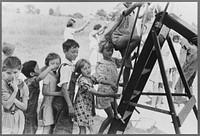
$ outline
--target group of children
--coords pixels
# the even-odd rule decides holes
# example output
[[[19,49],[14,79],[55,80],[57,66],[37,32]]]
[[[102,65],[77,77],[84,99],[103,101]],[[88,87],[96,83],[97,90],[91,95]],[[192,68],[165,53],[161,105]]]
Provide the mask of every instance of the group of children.
[[[73,62],[78,55],[79,45],[75,40],[69,39],[63,43],[63,51],[65,55],[65,63],[61,64],[61,59],[59,55],[55,53],[49,53],[45,59],[45,68],[40,69],[36,61],[32,60],[26,62],[22,65],[19,58],[15,56],[6,57],[3,63],[2,70],[3,77],[2,80],[2,94],[3,114],[2,127],[3,133],[6,132],[13,134],[36,134],[38,126],[38,118],[42,119],[43,127],[43,134],[72,134],[73,126],[73,122],[77,123],[80,129],[80,134],[86,133],[86,128],[90,129],[90,133],[95,133],[93,128],[94,122],[93,117],[95,114],[95,104],[94,95],[98,96],[98,105],[102,106],[109,115],[108,119],[103,124],[98,133],[102,133],[108,125],[114,116],[112,109],[113,98],[119,98],[121,94],[117,94],[116,80],[117,78],[117,68],[112,58],[113,48],[110,44],[102,44],[100,49],[104,59],[98,64],[96,73],[91,76],[91,65],[89,61],[85,59],[78,60],[74,67]],[[42,94],[44,95],[42,103],[39,112],[39,117],[37,117],[38,100],[40,91],[39,82],[43,80]],[[19,73],[21,72],[27,77],[24,81],[19,78]],[[78,91],[75,97],[75,90],[76,80],[78,85]],[[98,84],[99,86],[98,92],[93,88],[94,84]]]

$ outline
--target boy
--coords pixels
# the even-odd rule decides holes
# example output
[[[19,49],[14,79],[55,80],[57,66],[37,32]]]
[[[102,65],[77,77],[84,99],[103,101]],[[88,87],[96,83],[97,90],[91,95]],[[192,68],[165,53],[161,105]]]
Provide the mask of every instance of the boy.
[[[60,66],[60,78],[58,79],[59,81],[57,85],[60,87],[64,97],[63,101],[60,101],[63,106],[59,113],[59,109],[56,109],[56,106],[53,106],[53,107],[56,112],[56,114],[54,114],[56,119],[55,123],[54,134],[72,134],[73,125],[72,118],[75,114],[74,113],[73,102],[75,91],[75,85],[76,79],[74,71],[74,67],[72,61],[74,61],[77,57],[78,56],[79,44],[75,41],[71,39],[69,39],[63,43],[63,50],[65,57],[66,58],[65,63]]]
[[[39,82],[44,79],[49,72],[53,69],[57,67],[56,65],[52,65],[47,68],[42,72],[39,69],[39,67],[36,61],[32,60],[29,61],[24,63],[23,65],[22,72],[26,77],[25,82],[28,86],[29,90],[29,97],[27,110],[24,112],[25,118],[25,123],[24,130],[23,134],[36,134],[37,129],[38,127],[37,114],[38,100],[40,91]]]

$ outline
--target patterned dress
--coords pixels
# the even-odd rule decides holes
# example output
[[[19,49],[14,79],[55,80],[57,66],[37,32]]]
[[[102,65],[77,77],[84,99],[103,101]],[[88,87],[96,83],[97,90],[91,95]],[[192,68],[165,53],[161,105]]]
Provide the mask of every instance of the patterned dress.
[[[74,107],[75,111],[75,116],[76,114],[75,121],[80,126],[89,126],[94,124],[93,116],[95,116],[94,105],[94,97],[92,93],[89,90],[90,87],[93,87],[93,82],[91,78],[83,77],[83,76],[79,78],[78,84],[79,86],[77,94],[75,99],[75,103]]]

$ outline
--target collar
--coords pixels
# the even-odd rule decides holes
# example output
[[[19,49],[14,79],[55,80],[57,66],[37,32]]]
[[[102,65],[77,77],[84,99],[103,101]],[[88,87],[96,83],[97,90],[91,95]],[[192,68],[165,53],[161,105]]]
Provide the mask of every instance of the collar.
[[[71,66],[75,65],[74,64],[68,60],[66,58],[65,63],[66,63]]]

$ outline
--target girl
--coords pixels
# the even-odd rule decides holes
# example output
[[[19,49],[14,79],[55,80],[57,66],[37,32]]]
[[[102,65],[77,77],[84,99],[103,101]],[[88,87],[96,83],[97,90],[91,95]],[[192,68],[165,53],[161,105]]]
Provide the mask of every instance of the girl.
[[[27,109],[27,102],[29,97],[29,91],[27,85],[22,81],[18,79],[21,68],[21,62],[18,57],[10,56],[5,59],[3,63],[2,72],[3,76],[2,77],[2,102],[3,106],[2,123],[2,133],[5,134],[22,134],[24,129],[25,119],[23,112]]]
[[[54,121],[52,105],[53,96],[62,96],[62,93],[60,92],[55,92],[56,89],[57,77],[56,71],[58,67],[61,63],[61,59],[59,55],[55,53],[49,53],[46,58],[45,60],[45,64],[47,67],[53,65],[55,65],[55,68],[51,70],[48,74],[44,79],[43,81],[43,85],[42,94],[44,95],[42,103],[40,109],[39,116],[40,114],[40,119],[42,119],[43,127],[43,134],[52,134],[53,127]]]
[[[117,98],[121,95],[112,93],[113,94],[98,92],[97,93],[93,87],[93,84],[98,81],[99,82],[106,82],[103,78],[99,77],[91,76],[91,65],[89,61],[85,59],[81,59],[76,63],[75,67],[75,71],[80,74],[81,74],[81,76],[78,81],[78,84],[79,86],[75,101],[75,120],[78,124],[79,128],[80,129],[79,134],[86,134],[86,127],[89,129],[91,134],[94,133],[92,126],[94,123],[94,121],[92,117],[95,115],[94,106],[94,98],[93,94],[98,96],[105,97],[112,97]]]
[[[118,75],[117,68],[117,61],[112,58],[113,52],[113,44],[105,39],[99,42],[99,52],[102,53],[103,57],[103,58],[101,61],[97,62],[96,73],[101,76],[107,79],[107,84],[100,84],[98,87],[98,91],[102,93],[113,93],[113,94],[117,92],[117,85],[116,87]],[[100,107],[101,105],[101,109],[104,109],[107,115],[107,117],[103,122],[99,130],[99,133],[103,133],[104,131],[110,123],[111,123],[115,113],[115,118],[119,119],[121,118],[117,111],[117,105],[116,100],[115,102],[113,98],[106,97],[106,98],[101,97],[97,97],[97,103]],[[113,112],[113,110],[114,111],[114,115]]]

